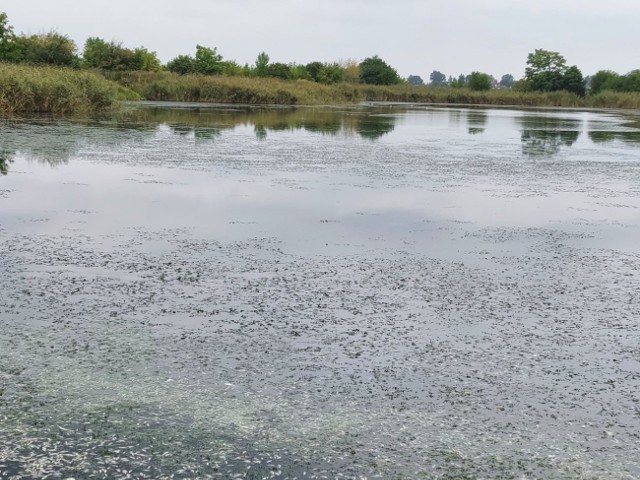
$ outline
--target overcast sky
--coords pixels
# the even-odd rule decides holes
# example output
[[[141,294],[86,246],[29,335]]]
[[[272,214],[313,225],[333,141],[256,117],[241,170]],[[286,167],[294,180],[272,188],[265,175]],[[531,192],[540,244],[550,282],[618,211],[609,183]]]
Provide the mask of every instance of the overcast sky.
[[[621,73],[640,68],[640,0],[385,0],[85,0],[2,0],[0,10],[4,10],[17,33],[40,33],[54,29],[71,37],[81,49],[88,36],[118,41],[129,47],[144,46],[156,52],[163,63],[180,54],[194,54],[196,44],[217,48],[225,59],[252,64],[259,52],[266,51],[273,61],[304,63],[315,61],[359,60],[377,54],[398,70],[401,76],[420,75],[426,82],[433,69],[454,76],[476,70],[487,72],[497,77],[509,72],[519,79],[524,73],[527,54],[537,48],[559,51],[570,65],[578,65],[585,75],[607,68]]]

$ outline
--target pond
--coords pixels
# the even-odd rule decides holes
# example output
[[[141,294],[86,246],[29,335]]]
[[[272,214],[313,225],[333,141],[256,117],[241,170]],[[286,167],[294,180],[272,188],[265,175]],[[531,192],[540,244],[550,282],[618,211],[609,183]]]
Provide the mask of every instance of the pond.
[[[0,478],[640,478],[640,119],[631,113],[380,105],[291,109],[140,103],[99,119],[3,118],[0,127]]]

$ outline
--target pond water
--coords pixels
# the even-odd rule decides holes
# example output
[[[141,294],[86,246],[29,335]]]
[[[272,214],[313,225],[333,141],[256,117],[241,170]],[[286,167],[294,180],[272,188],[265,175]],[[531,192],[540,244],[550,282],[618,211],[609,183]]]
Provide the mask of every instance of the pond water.
[[[611,112],[426,107],[399,105],[339,108],[243,108],[151,103],[134,105],[108,117],[85,119],[15,118],[0,120],[0,478],[640,478],[640,120],[636,115]]]

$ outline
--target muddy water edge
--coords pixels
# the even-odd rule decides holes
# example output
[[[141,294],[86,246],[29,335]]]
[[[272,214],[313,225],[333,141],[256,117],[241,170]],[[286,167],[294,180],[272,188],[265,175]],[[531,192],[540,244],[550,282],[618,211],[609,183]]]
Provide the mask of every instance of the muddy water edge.
[[[239,108],[144,103],[105,118],[3,118],[0,125],[0,478],[529,478],[640,479],[640,119],[635,115],[610,112],[449,108],[394,106],[339,108]]]

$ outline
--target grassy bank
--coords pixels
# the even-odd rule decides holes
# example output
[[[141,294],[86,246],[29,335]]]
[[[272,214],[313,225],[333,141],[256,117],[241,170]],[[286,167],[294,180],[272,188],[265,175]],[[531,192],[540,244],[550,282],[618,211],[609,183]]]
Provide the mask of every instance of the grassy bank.
[[[395,102],[508,105],[558,107],[613,108],[630,108],[640,109],[640,93],[605,92],[592,96],[581,97],[567,92],[521,92],[510,90],[496,90],[477,92],[468,89],[436,88],[425,86],[398,85],[394,86],[378,86],[355,84],[324,85],[304,80],[286,81],[268,78],[258,78],[211,76],[206,77],[193,75],[182,76],[166,72],[124,72],[110,74],[109,78],[134,91],[147,100],[252,104],[309,105],[356,103],[366,101],[386,101]]]
[[[0,63],[0,113],[7,114],[24,113],[71,114],[104,111],[114,106],[119,99],[137,99],[138,96],[96,73],[65,68],[20,65]]]
[[[500,90],[477,92],[466,89],[438,88],[405,85],[379,86],[343,83],[334,85],[325,85],[305,80],[287,81],[269,78],[179,75],[168,72],[113,72],[103,75],[95,72],[61,68],[0,64],[0,113],[22,113],[29,112],[63,114],[86,113],[110,109],[120,100],[144,99],[162,101],[205,102],[234,104],[325,105],[351,104],[365,101],[489,105],[502,105],[554,107],[640,109],[640,93],[603,92],[597,95],[582,97],[566,92],[541,93]]]

